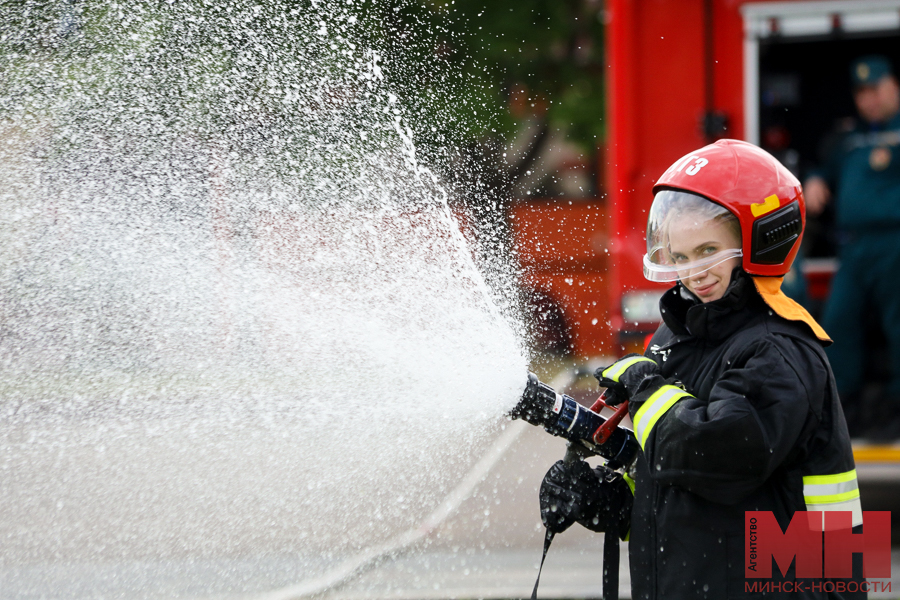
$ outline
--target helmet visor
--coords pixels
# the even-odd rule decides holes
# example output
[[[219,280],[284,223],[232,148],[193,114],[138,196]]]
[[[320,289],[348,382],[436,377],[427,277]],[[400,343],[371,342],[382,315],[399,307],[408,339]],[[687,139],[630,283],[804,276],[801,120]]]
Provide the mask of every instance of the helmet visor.
[[[662,190],[656,194],[649,213],[647,229],[647,253],[643,258],[644,276],[650,281],[671,282],[699,275],[725,262],[742,256],[740,224],[736,217],[724,207],[697,195],[674,190]]]
[[[647,254],[643,260],[645,278],[651,281],[660,282],[673,282],[691,276],[698,276],[720,264],[734,258],[742,257],[742,249],[730,249],[714,254],[708,258],[694,261],[665,265],[652,262]]]

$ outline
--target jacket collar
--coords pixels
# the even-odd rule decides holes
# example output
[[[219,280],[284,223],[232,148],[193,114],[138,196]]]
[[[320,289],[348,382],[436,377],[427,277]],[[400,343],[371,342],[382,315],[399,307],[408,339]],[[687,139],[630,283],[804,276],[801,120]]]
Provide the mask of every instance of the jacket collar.
[[[661,316],[666,325],[678,336],[686,335],[715,342],[725,339],[757,317],[765,306],[755,289],[752,280],[739,266],[732,272],[732,281],[722,298],[708,303],[703,303],[680,283],[666,292],[660,301]]]

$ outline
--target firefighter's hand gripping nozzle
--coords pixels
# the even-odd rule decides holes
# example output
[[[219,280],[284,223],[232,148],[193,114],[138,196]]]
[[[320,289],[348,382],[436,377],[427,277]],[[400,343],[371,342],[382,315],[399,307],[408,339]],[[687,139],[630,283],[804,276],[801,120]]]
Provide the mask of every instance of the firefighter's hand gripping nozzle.
[[[592,410],[580,405],[571,397],[558,393],[546,384],[539,381],[536,375],[529,373],[527,385],[521,399],[508,415],[514,419],[522,419],[533,425],[541,426],[552,435],[564,438],[573,443],[570,447],[576,449],[581,456],[598,455],[618,465],[627,466],[633,461],[639,447],[638,443],[632,431],[617,425],[627,411],[627,403],[620,404],[615,415],[608,420]]]

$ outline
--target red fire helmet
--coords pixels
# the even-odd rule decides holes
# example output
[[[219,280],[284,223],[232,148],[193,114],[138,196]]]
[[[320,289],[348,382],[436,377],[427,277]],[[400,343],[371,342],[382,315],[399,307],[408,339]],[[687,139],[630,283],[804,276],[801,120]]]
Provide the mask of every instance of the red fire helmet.
[[[727,209],[739,219],[742,236],[742,267],[748,274],[764,276],[783,276],[789,271],[800,245],[805,224],[805,202],[800,183],[794,175],[770,154],[755,145],[739,140],[724,139],[683,156],[668,168],[653,187],[654,195],[664,190],[680,190],[704,197]]]

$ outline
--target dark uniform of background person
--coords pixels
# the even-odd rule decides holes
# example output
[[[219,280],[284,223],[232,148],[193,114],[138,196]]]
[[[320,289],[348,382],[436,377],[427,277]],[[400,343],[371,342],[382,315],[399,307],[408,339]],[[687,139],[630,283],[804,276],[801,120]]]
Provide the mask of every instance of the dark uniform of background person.
[[[821,213],[829,201],[834,203],[839,265],[824,312],[822,325],[835,342],[827,350],[852,435],[889,439],[900,436],[900,87],[886,56],[874,55],[861,58],[852,63],[850,72],[854,99],[860,118],[853,130],[844,133],[834,144],[825,163],[803,184],[808,214],[813,217]],[[874,407],[872,412],[863,410],[863,393],[867,388],[865,365],[874,358],[867,352],[866,325],[874,313],[887,340],[890,377],[879,397],[864,405]]]

